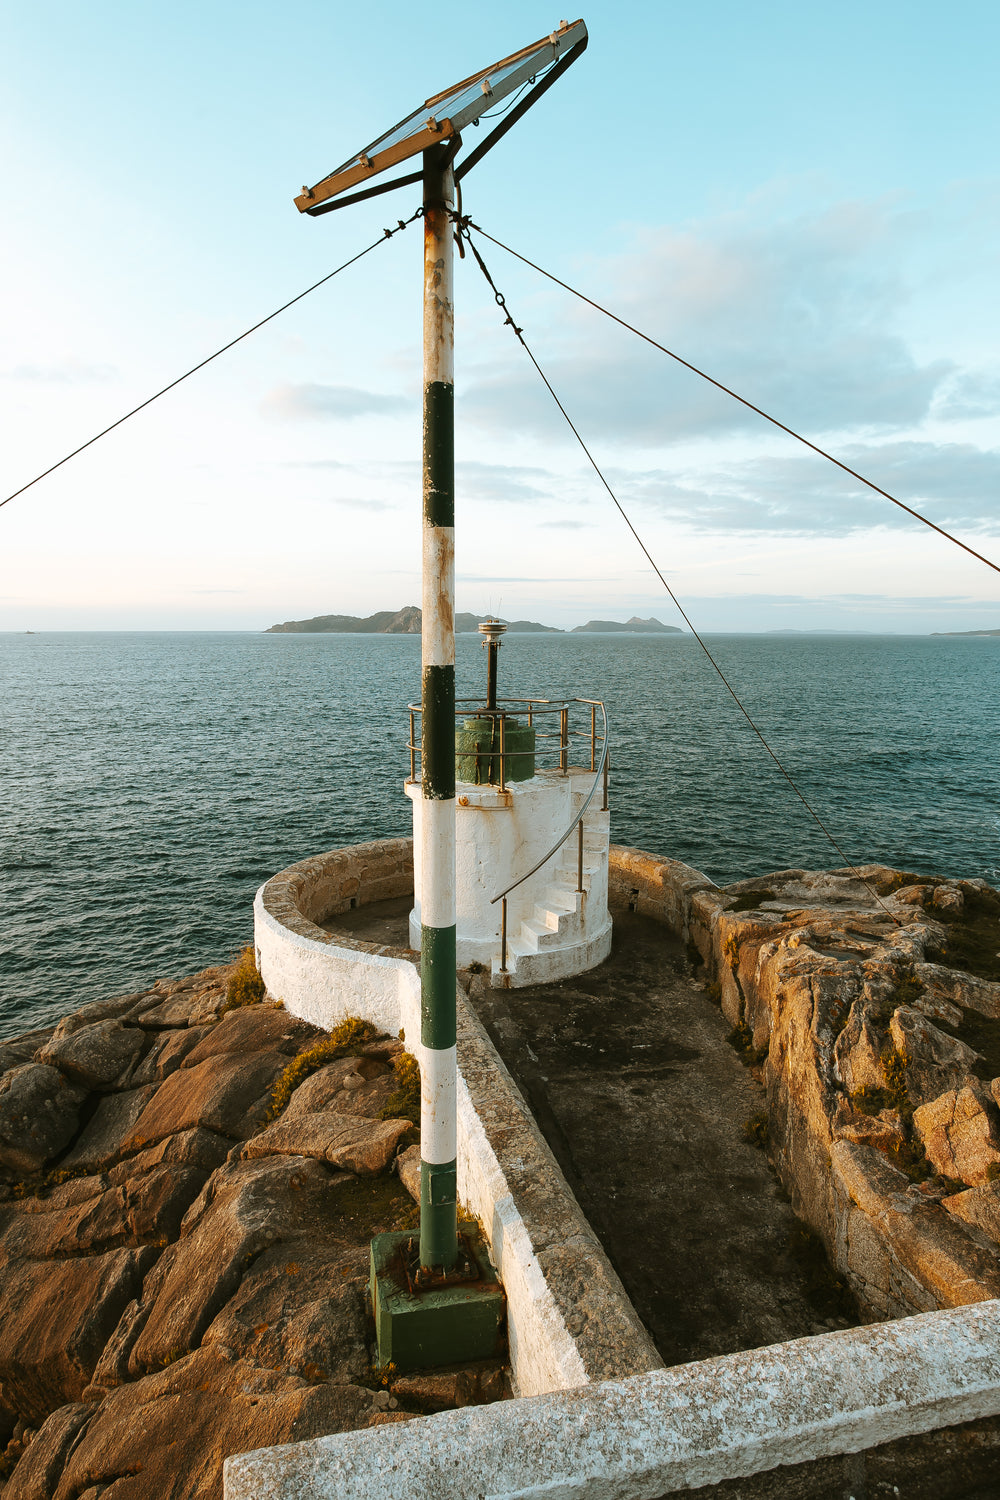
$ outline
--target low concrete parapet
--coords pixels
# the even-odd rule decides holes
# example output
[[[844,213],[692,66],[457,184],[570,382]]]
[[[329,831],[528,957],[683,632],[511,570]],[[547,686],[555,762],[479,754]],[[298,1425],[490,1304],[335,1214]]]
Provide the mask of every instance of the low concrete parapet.
[[[258,966],[270,994],[281,999],[293,1014],[328,1029],[349,1014],[363,1016],[384,1030],[398,1032],[412,979],[413,965],[399,950],[352,937],[348,932],[328,933],[319,925],[334,916],[370,902],[407,895],[413,888],[413,840],[398,838],[348,846],[307,858],[274,875],[257,892],[254,905],[254,940]]]
[[[482,1223],[507,1296],[512,1378],[517,1392],[528,1395],[660,1367],[662,1362],[503,1063],[459,987],[457,995],[458,1125],[458,1188],[461,1201]],[[258,891],[255,903],[255,941],[260,969],[270,994],[281,999],[291,1013],[329,1030],[349,1015],[369,1020],[391,1034],[403,1033],[408,1050],[421,1062],[419,973],[414,953],[325,932],[318,924],[339,912],[412,891],[412,840],[400,839],[345,847],[306,859],[274,876]]]
[[[889,1443],[1000,1413],[1000,1303],[990,1303],[956,1312],[935,1313],[873,1328],[842,1331],[534,1398],[450,1412],[378,1429],[352,1432],[230,1458],[226,1465],[226,1500],[517,1500],[646,1500],[797,1465],[798,1495],[864,1493],[863,1463],[849,1461],[851,1489],[831,1486],[830,1457],[863,1454]],[[759,1491],[750,1485],[740,1495],[779,1495],[773,1484]],[[959,1494],[940,1473],[938,1496]],[[811,1487],[807,1464],[819,1470]],[[984,1451],[987,1466],[997,1450]]]

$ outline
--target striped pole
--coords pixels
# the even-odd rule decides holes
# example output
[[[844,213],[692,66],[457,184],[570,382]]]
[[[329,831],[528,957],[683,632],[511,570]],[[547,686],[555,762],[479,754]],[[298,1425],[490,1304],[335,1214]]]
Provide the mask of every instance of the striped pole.
[[[443,145],[424,152],[424,322],[422,628],[421,995],[422,1046],[420,1266],[449,1270],[457,1259],[455,771],[454,532],[454,369],[453,228],[447,212],[455,194],[451,166],[442,168]]]

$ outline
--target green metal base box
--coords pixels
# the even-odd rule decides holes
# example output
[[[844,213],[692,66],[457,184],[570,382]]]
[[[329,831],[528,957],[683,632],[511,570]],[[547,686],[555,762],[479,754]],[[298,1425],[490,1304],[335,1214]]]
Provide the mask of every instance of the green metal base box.
[[[370,1291],[376,1326],[379,1368],[391,1365],[399,1371],[498,1357],[505,1353],[505,1297],[476,1224],[460,1224],[460,1231],[479,1269],[478,1279],[412,1291],[403,1268],[406,1243],[414,1238],[413,1233],[383,1233],[372,1239]]]

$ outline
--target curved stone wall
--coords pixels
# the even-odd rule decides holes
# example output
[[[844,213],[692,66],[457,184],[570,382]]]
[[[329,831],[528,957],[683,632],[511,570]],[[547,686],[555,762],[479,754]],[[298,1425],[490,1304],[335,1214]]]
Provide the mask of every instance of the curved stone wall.
[[[596,1237],[581,1212],[533,1119],[459,987],[457,995],[458,1109],[458,1184],[460,1199],[483,1224],[507,1297],[511,1368],[519,1394],[530,1395],[658,1368],[662,1363]],[[369,1020],[390,1034],[403,1033],[408,1050],[420,1060],[420,984],[416,953],[324,931],[318,924],[354,907],[412,892],[413,841],[396,839],[349,846],[305,859],[272,877],[258,892],[254,907],[257,960],[268,991],[292,1013],[328,1030],[349,1015]]]
[[[318,924],[358,906],[411,893],[413,886],[413,840],[401,838],[347,846],[309,857],[276,874],[258,890],[254,905],[254,926],[257,963],[269,993],[282,1000],[292,1013],[328,1029],[348,1015],[363,1015],[391,1034],[419,1024],[419,1001],[413,1018],[414,963],[406,951],[352,937],[348,932],[328,933]]]

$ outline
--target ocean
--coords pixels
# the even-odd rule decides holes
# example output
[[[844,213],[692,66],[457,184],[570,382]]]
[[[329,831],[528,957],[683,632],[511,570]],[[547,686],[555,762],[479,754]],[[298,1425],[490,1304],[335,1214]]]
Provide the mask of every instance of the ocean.
[[[410,832],[406,704],[419,696],[418,637],[225,633],[74,633],[0,634],[4,742],[0,864],[0,1037],[49,1022],[81,1004],[228,958],[252,935],[252,896],[262,880],[291,862],[336,845]],[[708,643],[774,749],[854,864],[876,860],[918,872],[1000,880],[1000,781],[995,744],[1000,640],[896,636],[714,635]],[[722,883],[787,867],[832,868],[843,863],[759,746],[695,641],[685,635],[508,635],[500,656],[500,695],[602,698],[610,722],[612,839],[687,861]],[[485,691],[485,657],[477,637],[460,636],[457,647],[459,696]]]

